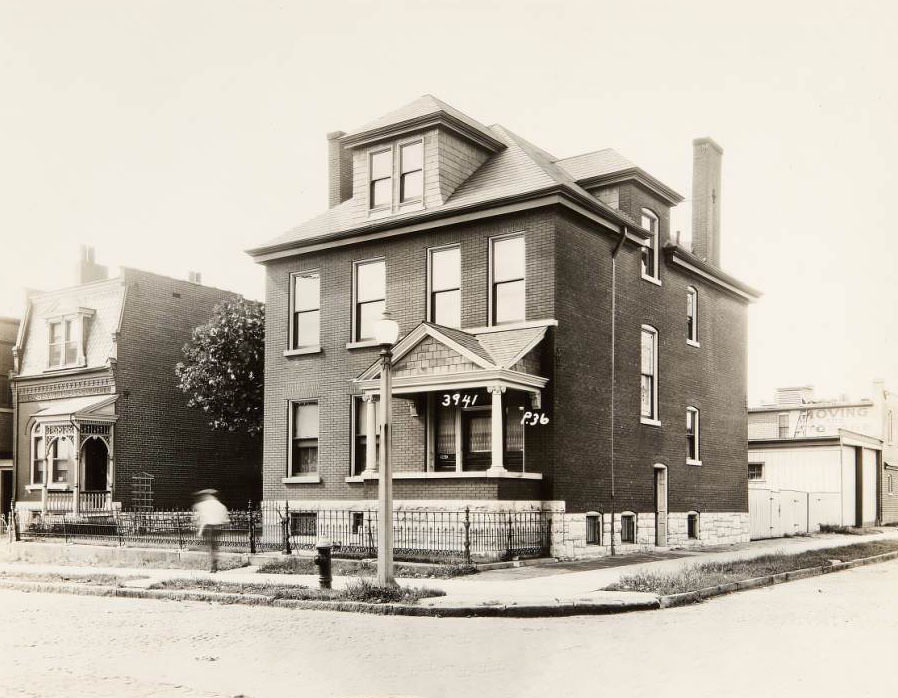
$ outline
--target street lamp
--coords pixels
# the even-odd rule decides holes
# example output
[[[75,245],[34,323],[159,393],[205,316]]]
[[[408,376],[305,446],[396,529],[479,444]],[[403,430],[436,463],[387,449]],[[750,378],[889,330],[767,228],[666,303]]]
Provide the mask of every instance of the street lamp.
[[[392,349],[400,333],[398,323],[391,318],[389,313],[385,311],[375,325],[374,332],[376,341],[380,347],[381,368],[380,398],[382,414],[381,437],[381,467],[379,475],[378,542],[377,565],[377,582],[381,585],[391,585],[395,583],[393,569],[392,484],[391,441]]]

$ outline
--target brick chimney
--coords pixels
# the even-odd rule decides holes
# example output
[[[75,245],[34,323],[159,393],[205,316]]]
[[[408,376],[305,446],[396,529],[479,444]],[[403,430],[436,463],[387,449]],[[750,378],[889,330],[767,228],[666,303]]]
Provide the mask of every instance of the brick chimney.
[[[190,270],[188,273],[188,281],[193,284],[202,285],[202,277],[200,272]]]
[[[693,254],[715,266],[720,267],[720,209],[722,148],[710,138],[697,138],[693,142],[693,180],[692,189],[693,201],[692,224],[692,242]]]
[[[85,284],[108,279],[108,267],[95,263],[95,251],[92,246],[80,245],[80,259],[77,269],[77,284]]]
[[[329,208],[336,206],[352,197],[353,180],[352,165],[352,152],[344,148],[338,139],[346,133],[340,130],[327,134],[328,144],[328,188]]]

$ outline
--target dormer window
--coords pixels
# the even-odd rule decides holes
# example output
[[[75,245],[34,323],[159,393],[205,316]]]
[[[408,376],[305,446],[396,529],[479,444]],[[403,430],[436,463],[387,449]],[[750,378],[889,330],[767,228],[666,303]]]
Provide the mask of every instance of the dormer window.
[[[73,313],[47,319],[48,343],[48,358],[47,365],[48,369],[57,369],[85,365],[85,352],[86,320],[93,315],[93,310],[83,308]]]
[[[371,153],[369,170],[370,174],[369,197],[369,205],[371,209],[389,208],[392,203],[392,188],[393,156],[392,149],[390,148]]]
[[[642,258],[641,262],[642,278],[651,281],[655,282],[659,281],[659,252],[658,248],[659,242],[659,219],[653,212],[647,209],[642,209],[641,216],[641,226],[650,233],[650,238],[646,241],[642,251]]]
[[[400,146],[400,204],[420,201],[423,197],[423,141],[418,141]]]

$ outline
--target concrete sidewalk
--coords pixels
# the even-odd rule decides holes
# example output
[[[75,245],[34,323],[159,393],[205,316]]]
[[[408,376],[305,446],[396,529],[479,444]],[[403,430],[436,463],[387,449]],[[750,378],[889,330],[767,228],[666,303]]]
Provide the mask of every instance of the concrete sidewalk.
[[[846,546],[868,541],[898,540],[898,528],[885,528],[876,533],[859,535],[819,534],[814,536],[758,541],[722,550],[684,552],[680,557],[642,562],[627,563],[626,555],[619,558],[617,566],[595,568],[596,564],[606,564],[611,561],[585,561],[541,564],[537,566],[496,570],[468,576],[449,579],[397,578],[402,584],[443,589],[447,596],[423,599],[419,605],[435,609],[488,609],[500,607],[538,608],[598,605],[607,608],[606,612],[645,607],[658,599],[652,594],[601,591],[624,576],[640,572],[670,573],[695,564],[749,559],[780,552],[793,554],[816,549]],[[140,589],[165,580],[182,579],[206,579],[242,583],[260,583],[318,588],[318,575],[262,574],[254,566],[232,569],[213,574],[201,570],[82,566],[19,562],[0,563],[0,574],[11,575],[59,574],[66,575],[109,575],[128,578],[123,586]],[[334,578],[334,588],[341,588],[356,577],[340,576]]]

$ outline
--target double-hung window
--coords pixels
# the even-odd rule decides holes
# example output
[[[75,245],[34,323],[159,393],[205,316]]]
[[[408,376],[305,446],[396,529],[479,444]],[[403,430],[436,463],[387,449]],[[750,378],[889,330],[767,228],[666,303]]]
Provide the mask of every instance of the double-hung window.
[[[454,246],[429,250],[429,320],[434,323],[449,327],[457,328],[461,327],[460,314],[460,284],[461,280],[460,259],[460,250],[458,246]]]
[[[640,414],[643,421],[657,422],[658,418],[658,392],[657,388],[658,358],[657,354],[658,340],[658,335],[655,329],[647,325],[643,325],[641,333],[641,410]]]
[[[695,288],[690,286],[687,290],[686,317],[687,342],[694,345],[698,345],[698,313],[697,292]]]
[[[290,348],[294,350],[309,347],[314,347],[320,344],[320,275],[318,271],[311,271],[292,274],[291,279],[292,292],[291,297],[292,311]]]
[[[318,402],[293,402],[291,406],[289,474],[290,477],[314,474],[318,473],[319,411]]]
[[[412,202],[421,201],[423,197],[423,141],[418,141],[400,146],[400,204]]]
[[[36,424],[32,431],[31,474],[31,484],[50,484],[65,485],[69,483],[74,459],[74,452],[72,440],[68,437],[61,436],[48,440],[44,427],[40,424]]]
[[[392,205],[393,189],[393,153],[392,148],[370,153],[369,160],[369,209],[383,209],[388,208]]]
[[[687,463],[696,464],[700,464],[700,412],[696,407],[688,406],[686,412],[686,429],[687,451]]]
[[[76,323],[74,319],[64,319],[48,323],[49,337],[49,367],[56,368],[76,364],[78,356],[78,343],[76,335]]]
[[[354,341],[361,341],[375,339],[375,324],[381,317],[385,309],[385,264],[384,259],[355,263],[355,278],[354,289],[355,293],[354,310]]]
[[[778,438],[782,439],[789,438],[789,431],[790,421],[788,413],[780,413],[777,418],[778,432]]]
[[[525,320],[526,313],[525,294],[525,266],[526,256],[524,235],[491,239],[491,303],[492,311],[491,324],[496,325]]]
[[[643,278],[657,281],[659,278],[659,219],[653,212],[647,209],[642,209],[641,216],[641,226],[651,234],[642,250],[642,255],[641,266]]]

